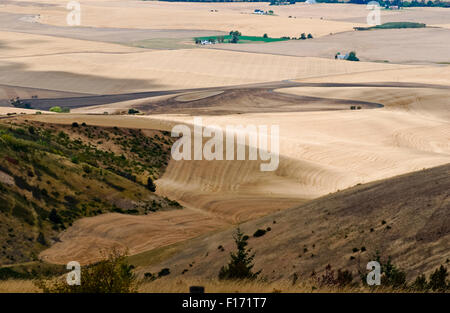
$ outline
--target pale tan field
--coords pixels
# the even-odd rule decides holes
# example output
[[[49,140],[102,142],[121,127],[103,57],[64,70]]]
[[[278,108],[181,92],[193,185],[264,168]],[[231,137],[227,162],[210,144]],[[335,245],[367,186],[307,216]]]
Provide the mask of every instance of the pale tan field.
[[[127,1],[108,0],[104,1],[80,1],[82,8],[82,25],[93,27],[145,28],[160,29],[190,29],[217,30],[226,32],[237,29],[247,35],[260,36],[267,32],[271,37],[292,36],[298,37],[302,32],[311,33],[317,37],[339,32],[353,30],[354,26],[366,24],[367,12],[366,6],[347,4],[322,4],[310,5],[303,3],[286,6],[271,6],[267,3],[172,3],[153,1]],[[440,8],[412,8],[405,10],[397,11],[381,10],[381,18],[383,22],[398,21],[409,21],[422,22],[435,25],[448,24],[446,17]],[[65,7],[66,3],[54,0],[41,1],[56,6],[15,6],[9,3],[4,7],[0,11],[31,14],[40,14],[39,21],[48,24],[65,26],[67,11]],[[255,9],[261,9],[265,11],[273,10],[275,16],[263,16],[252,14]]]
[[[401,68],[397,65],[358,62],[357,64],[316,58],[299,58],[295,57],[202,49],[189,49],[185,50],[157,51],[126,53],[82,53],[8,58],[0,61],[0,67],[9,70],[0,72],[0,83],[17,86],[48,89],[91,94],[105,94],[155,90],[162,90],[224,86],[322,76]]]
[[[82,9],[82,25],[93,27],[149,28],[156,29],[188,29],[217,30],[227,32],[236,28],[246,35],[261,36],[266,33],[273,37],[292,36],[299,36],[299,31],[313,34],[317,37],[333,33],[351,30],[356,26],[366,22],[355,23],[324,20],[319,18],[311,19],[309,15],[296,18],[288,18],[286,10],[279,9],[285,13],[273,16],[262,16],[251,14],[255,8],[261,8],[267,10],[273,10],[277,13],[277,8],[269,7],[267,3],[250,5],[236,4],[198,4],[172,3],[152,1],[104,1],[98,2],[80,1]],[[59,1],[47,1],[51,4],[57,4],[57,7],[16,7],[9,5],[2,9],[11,12],[40,14],[39,21],[46,24],[66,26],[66,12],[65,7],[66,3]],[[298,13],[302,9],[303,5],[298,7]],[[214,9],[219,12],[210,12]],[[360,11],[360,7],[355,10]]]
[[[333,59],[337,51],[344,54],[354,50],[361,61],[379,62],[401,64],[444,64],[450,62],[450,46],[444,38],[450,37],[450,30],[439,28],[418,28],[414,29],[382,29],[367,31],[347,32],[310,40],[294,40],[262,44],[254,43],[246,43],[234,45],[224,44],[209,46],[209,48],[272,54]],[[420,44],[416,39],[421,37]]]
[[[0,58],[0,60],[4,60],[12,58],[33,57],[51,55],[53,55],[87,53],[108,53],[115,54],[136,52],[140,49],[119,45],[100,42],[96,42],[66,38],[31,34],[22,33],[19,35],[14,32],[8,32],[0,31],[0,47],[2,52]]]
[[[412,68],[404,67],[400,69],[380,71],[369,71],[365,73],[361,73],[338,75],[334,75],[304,79],[301,79],[302,82],[311,82],[318,83],[322,82],[333,83],[376,83],[391,82],[432,84],[450,86],[450,66],[446,65],[444,66],[419,66]]]
[[[0,107],[0,115],[5,115],[13,113],[18,114],[34,114],[39,111],[38,110],[28,109],[24,109],[9,107]],[[50,112],[48,113],[52,113],[54,112]]]

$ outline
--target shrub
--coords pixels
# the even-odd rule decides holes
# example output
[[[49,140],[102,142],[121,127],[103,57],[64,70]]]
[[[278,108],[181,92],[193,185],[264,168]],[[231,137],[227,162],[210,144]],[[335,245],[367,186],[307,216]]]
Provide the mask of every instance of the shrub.
[[[148,189],[153,192],[157,191],[156,190],[156,186],[153,181],[151,177],[148,177],[147,182],[147,189]]]
[[[133,266],[127,263],[126,254],[113,250],[105,259],[95,264],[88,266],[82,268],[81,275],[81,285],[67,285],[66,278],[47,281],[40,280],[35,283],[37,287],[41,289],[45,293],[130,293],[136,291],[135,285],[137,280],[132,272]]]
[[[313,279],[315,278],[317,282],[320,286],[328,286],[332,287],[334,286],[343,287],[347,286],[351,284],[353,280],[353,277],[351,272],[347,270],[341,271],[343,270],[338,270],[337,276],[336,277],[335,272],[330,264],[328,264],[325,268],[325,272],[320,278],[316,278],[316,274],[314,271],[311,275]]]
[[[138,110],[131,108],[128,110],[128,114],[135,114],[140,113]]]
[[[266,32],[263,36],[263,38],[268,38],[268,36]]]
[[[84,172],[87,174],[90,174],[92,171],[91,167],[89,165],[85,164],[82,166]]]
[[[248,244],[247,240],[244,235],[238,227],[233,237],[236,244],[237,250],[235,253],[230,253],[230,257],[231,259],[228,265],[221,268],[219,274],[219,279],[255,279],[259,275],[261,271],[254,273],[252,270],[254,266],[253,261],[255,254],[250,254],[252,249],[247,249],[246,247]]]
[[[265,235],[266,231],[267,230],[259,229],[253,234],[253,237],[261,237],[261,236]]]
[[[169,275],[170,273],[170,269],[168,268],[163,268],[158,274],[158,278]]]
[[[52,107],[51,107],[49,111],[58,113],[62,113],[62,110],[60,106],[54,106]]]
[[[311,33],[310,32],[307,36],[308,39],[313,39],[313,37]]]
[[[428,284],[425,275],[421,274],[423,275],[418,276],[411,286],[411,289],[417,291],[424,291],[428,290]]]
[[[49,219],[52,223],[56,224],[60,224],[62,223],[62,219],[57,212],[56,209],[52,209],[49,215]]]
[[[347,60],[350,61],[359,61],[359,58],[356,57],[356,52],[352,51],[353,52],[350,52],[348,57]]]
[[[347,270],[341,271],[342,270],[338,270],[337,281],[337,285],[339,285],[341,287],[347,286],[351,284],[352,284],[353,278],[353,276],[351,272]]]
[[[373,258],[380,264],[381,268],[381,284],[384,286],[389,286],[395,288],[401,288],[406,286],[406,273],[395,266],[392,262],[391,257],[388,257],[388,260],[385,262],[382,261],[378,250]]]
[[[445,291],[449,289],[449,285],[447,285],[446,280],[447,275],[448,277],[448,272],[446,268],[442,264],[439,269],[437,269],[430,275],[429,280],[428,288],[434,291]]]
[[[150,272],[146,272],[145,274],[144,272],[144,278],[147,280],[153,281],[157,279],[156,275],[154,275],[154,274]]]

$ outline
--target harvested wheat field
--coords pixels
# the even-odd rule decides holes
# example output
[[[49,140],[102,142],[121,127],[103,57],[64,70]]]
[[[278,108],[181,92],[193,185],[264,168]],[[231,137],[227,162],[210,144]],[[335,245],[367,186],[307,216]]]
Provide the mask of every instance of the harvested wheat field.
[[[159,212],[145,216],[136,216],[117,214],[106,214],[96,217],[83,219],[71,227],[69,231],[60,236],[61,241],[42,253],[40,257],[47,262],[65,264],[75,259],[82,264],[93,262],[102,258],[102,252],[112,248],[128,249],[130,254],[135,254],[164,246],[195,237],[202,233],[224,228],[225,223],[206,214],[186,208],[180,211]]]
[[[275,172],[259,172],[260,161],[171,161],[163,177],[157,181],[158,194],[174,199],[187,206],[194,207],[228,223],[241,222],[296,205],[317,197],[356,185],[448,163],[450,159],[450,131],[445,98],[449,95],[447,89],[427,88],[347,87],[294,87],[277,90],[279,92],[318,97],[370,101],[377,101],[386,107],[380,109],[353,111],[349,110],[278,113],[252,113],[214,116],[208,115],[202,117],[204,125],[213,124],[221,126],[230,124],[239,125],[270,125],[276,123],[280,125],[280,164]],[[132,124],[136,127],[149,128],[164,124],[166,130],[176,123],[192,123],[192,116],[166,114],[139,117],[101,116],[36,116],[32,119],[68,123],[81,120],[99,125],[120,120],[123,126]],[[83,242],[79,236],[89,230],[77,231],[71,228],[63,239],[69,245]],[[135,244],[128,242],[128,248],[133,251]],[[101,223],[99,219],[91,222],[97,225]],[[93,237],[100,238],[102,234],[94,234]]]
[[[397,65],[366,63],[352,64],[316,58],[301,58],[263,54],[253,54],[205,49],[188,49],[186,50],[154,51],[140,51],[132,53],[89,53],[89,58],[83,53],[34,56],[23,58],[12,57],[7,59],[0,60],[0,68],[9,69],[0,73],[0,83],[16,86],[57,90],[69,92],[96,94],[96,95],[156,90],[163,90],[225,86],[267,82],[298,78],[303,78],[379,70],[396,69]],[[112,68],[109,64],[116,64]]]

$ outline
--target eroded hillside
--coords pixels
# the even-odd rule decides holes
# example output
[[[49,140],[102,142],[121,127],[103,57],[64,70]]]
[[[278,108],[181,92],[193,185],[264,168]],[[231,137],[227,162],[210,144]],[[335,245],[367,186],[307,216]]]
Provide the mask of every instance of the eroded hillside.
[[[87,125],[81,121],[67,126],[27,121],[24,117],[1,120],[0,125],[0,236],[2,243],[0,254],[0,264],[9,264],[36,260],[39,252],[58,241],[58,233],[72,225],[74,221],[82,217],[94,216],[104,213],[113,212],[137,215],[150,213],[161,210],[178,209],[182,207],[176,202],[156,195],[153,183],[163,172],[167,164],[172,140],[167,132],[147,130],[143,131],[113,127],[107,128]]]

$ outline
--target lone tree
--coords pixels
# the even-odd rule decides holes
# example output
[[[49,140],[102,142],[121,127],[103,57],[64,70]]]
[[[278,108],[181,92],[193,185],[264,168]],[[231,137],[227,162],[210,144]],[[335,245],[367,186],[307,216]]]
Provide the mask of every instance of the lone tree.
[[[360,58],[356,57],[356,53],[353,51],[351,52],[350,52],[348,57],[347,60],[350,61],[359,61],[359,59]]]
[[[233,237],[237,247],[237,252],[233,253],[232,251],[230,254],[231,259],[228,265],[221,268],[219,274],[219,279],[255,279],[259,275],[261,271],[254,273],[252,270],[254,266],[253,261],[255,254],[251,254],[251,249],[245,247],[248,245],[248,236],[245,236],[238,227]]]
[[[237,43],[239,40],[239,38],[242,34],[238,31],[230,31],[229,35],[231,36],[230,43]]]
[[[155,192],[156,190],[156,186],[153,181],[151,177],[148,177],[147,182],[147,187],[150,191]]]

